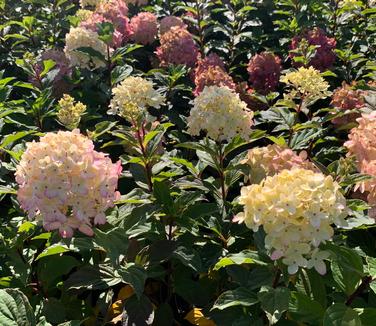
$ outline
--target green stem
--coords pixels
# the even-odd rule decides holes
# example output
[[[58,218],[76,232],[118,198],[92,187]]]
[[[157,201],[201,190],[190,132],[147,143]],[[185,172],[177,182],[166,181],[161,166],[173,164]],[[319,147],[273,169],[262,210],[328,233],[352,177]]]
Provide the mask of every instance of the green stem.
[[[224,207],[225,205],[227,192],[226,189],[225,182],[224,163],[224,154],[222,148],[222,144],[219,143],[218,145],[219,159],[219,171],[218,169],[220,181],[221,187],[221,195]]]
[[[151,167],[148,161],[147,155],[146,154],[146,150],[143,144],[143,140],[141,135],[140,128],[141,127],[137,126],[137,130],[136,134],[143,157],[144,166],[147,182],[149,192],[153,192],[152,175]]]
[[[356,289],[348,298],[345,304],[348,306],[350,306],[354,300],[364,292],[368,287],[373,280],[374,279],[370,276],[367,276],[363,278],[361,283]]]
[[[197,17],[199,40],[200,46],[200,50],[202,57],[204,54],[204,42],[203,31],[201,25],[202,19],[200,3],[200,0],[196,0],[195,2],[196,6]]]
[[[300,273],[301,278],[303,285],[305,291],[307,296],[311,296],[310,295],[309,285],[307,280],[304,274],[304,270],[301,270]]]

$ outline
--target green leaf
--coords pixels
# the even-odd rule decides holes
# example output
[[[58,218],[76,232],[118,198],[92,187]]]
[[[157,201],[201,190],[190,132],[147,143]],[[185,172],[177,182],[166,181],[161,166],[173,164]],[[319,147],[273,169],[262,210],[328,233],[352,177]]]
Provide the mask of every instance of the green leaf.
[[[118,272],[124,283],[131,285],[135,292],[138,298],[140,299],[144,290],[144,287],[147,276],[146,272],[142,266],[136,265],[132,263],[128,263],[125,267],[121,267],[118,271]]]
[[[365,308],[363,309],[354,309],[360,316],[362,326],[372,326],[376,325],[376,308]]]
[[[101,264],[97,266],[86,266],[71,275],[64,283],[65,288],[69,289],[81,289],[81,288],[89,290],[104,290],[110,287],[118,284],[122,282],[122,279],[117,272],[111,266]]]
[[[0,195],[7,194],[17,194],[17,190],[13,188],[6,186],[4,186],[0,185]]]
[[[155,319],[153,323],[154,326],[172,326],[174,322],[174,317],[172,309],[170,305],[166,303],[161,303],[163,304],[159,305],[155,313]]]
[[[342,303],[336,303],[327,309],[324,316],[323,322],[323,326],[363,326],[360,318],[356,311]]]
[[[262,307],[266,314],[270,323],[270,324],[274,324],[278,322],[284,312],[288,310],[289,307],[290,293],[289,289],[281,287],[275,289],[271,287],[263,286],[257,295]]]
[[[289,312],[292,317],[297,321],[310,323],[315,325],[320,323],[324,314],[324,310],[320,303],[316,301],[311,299],[306,295],[302,293],[296,292],[291,292],[291,295],[289,305]]]
[[[9,326],[36,326],[36,322],[33,310],[26,296],[20,291],[16,289],[0,289],[0,325]]]
[[[107,253],[107,257],[111,260],[112,264],[116,265],[120,263],[120,261],[124,258],[127,253],[128,245],[129,244],[128,237],[125,230],[121,228],[114,228],[107,232],[103,232],[97,228],[95,231],[95,243],[102,249]]]
[[[334,259],[332,260],[331,264],[331,268],[334,280],[337,286],[348,295],[354,292],[354,291],[361,279],[364,275],[362,258],[353,250],[349,248],[341,247],[330,244],[325,245],[331,252]]]
[[[65,322],[58,325],[59,326],[79,326],[81,325],[81,321],[79,320],[73,320],[71,321]]]
[[[218,270],[224,267],[232,265],[252,264],[263,265],[267,265],[267,263],[261,261],[256,251],[245,250],[243,251],[235,254],[231,254],[227,256],[222,258],[215,264],[214,269],[214,270]]]
[[[153,191],[154,196],[156,199],[157,203],[161,205],[164,209],[164,211],[168,214],[174,214],[174,203],[170,193],[171,188],[167,183],[166,181],[159,181],[155,180],[153,186],[154,184]]]
[[[21,131],[14,134],[11,134],[4,137],[0,145],[0,147],[2,147],[4,148],[23,138],[31,134],[33,134],[36,132],[34,131]]]
[[[64,245],[59,244],[55,244],[47,248],[40,254],[38,256],[36,259],[37,260],[41,259],[41,258],[53,255],[55,255],[63,253],[70,251],[70,249]]]
[[[80,52],[81,52],[86,54],[91,57],[95,57],[104,62],[106,62],[106,58],[103,54],[96,50],[90,47],[81,47],[74,50]]]
[[[151,303],[149,299],[143,294],[139,300],[136,296],[133,296],[126,301],[124,315],[122,325],[125,326],[134,326],[136,325],[141,326],[152,325],[154,318],[154,311]]]
[[[221,294],[218,298],[214,304],[212,309],[216,309],[223,310],[230,307],[237,306],[247,306],[245,307],[251,306],[256,304],[260,301],[255,294],[246,288],[240,287],[233,290],[227,291]]]
[[[191,268],[195,271],[197,272],[201,272],[202,271],[202,267],[201,260],[199,253],[192,248],[187,248],[183,246],[179,246],[174,252],[171,256],[177,259],[186,266],[190,267]]]
[[[312,293],[314,299],[321,304],[321,306],[325,308],[327,305],[327,296],[325,284],[323,279],[321,275],[314,270],[310,269],[306,271],[308,276],[310,285],[310,289]]]
[[[51,256],[40,261],[38,265],[38,277],[42,284],[44,289],[47,290],[55,287],[57,282],[58,282],[74,268],[80,265],[77,259],[71,256],[66,255],[61,257],[55,256]]]

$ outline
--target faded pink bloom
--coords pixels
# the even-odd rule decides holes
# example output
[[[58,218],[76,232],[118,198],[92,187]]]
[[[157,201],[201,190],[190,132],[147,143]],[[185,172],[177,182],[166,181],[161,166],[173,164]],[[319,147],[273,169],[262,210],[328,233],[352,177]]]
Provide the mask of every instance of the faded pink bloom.
[[[153,14],[148,12],[141,12],[136,16],[131,19],[130,25],[132,32],[132,40],[138,43],[145,45],[153,43],[158,33],[157,17]]]
[[[358,171],[361,173],[370,175],[374,178],[362,182],[358,185],[355,190],[359,189],[360,193],[367,193],[367,200],[370,205],[376,205],[376,111],[369,114],[364,114],[356,120],[359,124],[358,126],[352,129],[349,135],[349,140],[344,144],[347,148],[349,152],[349,155],[354,155],[357,161]]]
[[[218,66],[210,66],[205,70],[200,73],[202,74],[196,74],[195,79],[195,83],[196,87],[194,91],[194,95],[196,96],[200,94],[206,86],[226,86],[231,89],[234,90],[236,86],[231,76],[224,71],[223,69]]]
[[[169,31],[172,27],[176,27],[176,26],[184,28],[187,28],[187,26],[180,17],[172,16],[166,16],[160,21],[160,25],[159,30],[161,35],[162,35]]]
[[[98,7],[96,9],[96,13],[103,15],[103,17],[107,19],[113,23],[115,27],[121,31],[124,26],[125,21],[129,21],[126,19],[128,15],[128,9],[127,4],[123,1],[125,0],[108,0],[100,3]]]
[[[196,67],[194,71],[195,76],[197,76],[201,74],[205,71],[210,67],[218,67],[222,69],[223,70],[225,70],[225,65],[221,58],[215,53],[211,53],[204,58],[200,58],[197,63]]]
[[[350,85],[349,85],[344,82],[342,87],[336,89],[333,94],[332,97],[331,105],[336,108],[345,111],[363,108],[364,104],[364,92],[360,90],[355,89]],[[337,125],[342,125],[354,122],[361,116],[361,112],[355,112],[357,113],[352,113],[333,119],[332,122]]]
[[[119,47],[125,42],[129,40],[132,33],[129,23],[129,19],[127,16],[128,12],[128,8],[123,0],[112,0],[108,1],[102,2],[96,8],[92,15],[86,20],[81,22],[80,26],[93,31],[98,32],[98,28],[97,24],[101,23],[108,22],[112,24],[114,28],[113,39],[110,46],[115,47]]]
[[[156,53],[160,61],[160,66],[167,66],[171,64],[184,64],[190,67],[194,66],[199,56],[199,51],[196,44],[193,39],[192,35],[184,28],[176,26],[171,28],[170,30],[161,36],[160,41],[161,45],[157,48]]]
[[[324,71],[332,66],[336,60],[336,56],[334,50],[336,46],[336,40],[333,38],[327,37],[326,33],[320,28],[316,27],[314,29],[306,31],[300,35],[294,37],[291,43],[290,48],[291,50],[295,50],[299,48],[301,40],[303,39],[307,40],[308,44],[311,45],[317,46],[315,55],[308,64],[312,66],[317,70]],[[289,56],[292,58],[300,54],[296,53],[290,52]],[[294,66],[299,67],[302,65],[299,63],[294,63]]]
[[[62,237],[71,237],[76,229],[87,235],[93,235],[92,227],[96,224],[102,224],[106,223],[105,211],[109,208],[114,206],[114,202],[119,199],[120,194],[116,190],[119,176],[122,168],[119,160],[115,165],[106,154],[94,150],[93,141],[82,135],[77,128],[71,132],[48,133],[37,142],[27,143],[27,147],[16,170],[16,180],[19,185],[18,194],[18,199],[22,208],[28,212],[28,216],[42,221],[45,229],[49,231],[58,229]]]
[[[40,75],[43,70],[43,61],[47,60],[51,60],[55,62],[55,66],[51,70],[57,70],[57,73],[54,77],[52,83],[53,94],[57,97],[59,97],[70,89],[70,85],[64,79],[64,77],[70,77],[72,70],[70,66],[70,63],[64,52],[60,50],[50,49],[42,53],[40,60],[34,67],[35,72],[35,76],[31,79],[31,83],[32,83],[38,87],[40,87],[42,78]]]
[[[247,70],[249,74],[249,80],[253,88],[262,94],[267,94],[277,88],[279,82],[281,70],[281,61],[279,57],[271,53],[267,52],[263,52],[254,56],[253,56],[249,62]]]
[[[273,176],[279,173],[283,170],[290,170],[295,167],[313,171],[317,171],[315,165],[308,160],[306,151],[299,152],[299,155],[286,146],[282,146],[275,144],[264,147],[257,147],[248,151],[247,158],[242,163],[250,166],[252,176],[257,183],[267,176]]]

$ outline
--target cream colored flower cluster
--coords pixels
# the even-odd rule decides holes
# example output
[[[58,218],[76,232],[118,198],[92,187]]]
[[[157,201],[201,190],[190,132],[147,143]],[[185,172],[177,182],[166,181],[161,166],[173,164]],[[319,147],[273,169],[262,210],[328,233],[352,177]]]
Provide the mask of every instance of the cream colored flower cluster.
[[[119,160],[115,165],[104,153],[95,151],[93,142],[82,134],[77,130],[54,133],[48,133],[37,142],[28,143],[27,147],[17,168],[16,175],[16,180],[19,185],[18,198],[22,208],[28,212],[28,217],[43,221],[43,225],[46,230],[59,230],[62,237],[72,237],[74,230],[77,229],[89,236],[93,235],[92,225],[106,224],[105,211],[114,205],[114,201],[120,199],[120,194],[116,190],[119,176],[121,172],[121,164]]]
[[[259,182],[267,176],[272,176],[280,172],[285,169],[289,170],[295,167],[303,168],[308,170],[317,171],[317,167],[307,159],[307,153],[304,151],[300,152],[299,155],[286,146],[282,146],[275,144],[264,147],[260,147],[254,148],[248,151],[247,158],[242,163],[250,165],[251,171],[253,182]]]
[[[339,190],[339,185],[333,181],[332,177],[304,169],[294,168],[290,170],[284,170],[274,176],[268,177],[260,184],[256,184],[241,188],[240,204],[244,205],[244,212],[237,216],[238,221],[245,222],[246,226],[256,231],[262,226],[266,233],[265,246],[270,252],[273,260],[282,258],[282,262],[287,266],[290,274],[296,273],[300,267],[314,268],[321,274],[326,274],[326,268],[324,261],[330,254],[319,249],[319,245],[331,239],[334,232],[332,225],[342,226],[346,225],[345,218],[347,214],[346,200]]]
[[[113,97],[110,104],[110,110],[106,113],[111,114],[117,114],[130,122],[135,122],[140,115],[149,107],[159,108],[164,103],[165,99],[158,91],[154,89],[152,82],[140,77],[133,77],[131,76],[122,81],[119,85],[112,90]]]
[[[75,103],[74,99],[70,95],[64,94],[62,98],[58,101],[59,106],[59,110],[57,114],[57,117],[61,124],[62,124],[68,129],[73,129],[77,128],[81,119],[81,115],[86,111],[86,105],[80,102]]]
[[[80,51],[79,52],[79,48],[89,47],[101,55],[106,58],[107,54],[107,46],[103,41],[99,39],[99,35],[95,32],[82,27],[74,27],[76,28],[71,28],[69,32],[66,36],[66,43],[64,51],[70,62],[72,66],[79,66],[83,68],[89,68],[92,66],[95,68],[101,67],[105,67],[106,63],[102,60],[95,56],[91,56],[87,53]]]
[[[188,132],[192,135],[199,135],[201,131],[205,131],[210,138],[214,140],[225,140],[229,141],[237,135],[241,136],[245,140],[249,139],[250,129],[253,124],[253,112],[248,110],[246,103],[240,100],[239,95],[235,93],[227,87],[223,86],[208,86],[195,98],[193,107],[188,118]]]
[[[362,193],[367,193],[367,197],[369,205],[376,205],[376,111],[369,114],[363,114],[362,117],[355,120],[359,123],[358,127],[352,129],[349,135],[349,140],[344,144],[348,149],[350,155],[354,155],[356,158],[359,172],[370,175],[374,178],[364,181],[358,185]]]
[[[328,91],[329,85],[324,79],[321,75],[320,71],[317,70],[312,67],[307,68],[301,67],[298,70],[290,72],[285,75],[281,77],[281,82],[286,83],[290,88],[289,94],[285,94],[285,98],[291,100],[295,98],[303,99],[306,105],[309,105],[320,99],[324,99],[331,95],[331,91]]]
[[[81,0],[79,1],[81,8],[90,7],[94,7],[101,3],[104,0]]]

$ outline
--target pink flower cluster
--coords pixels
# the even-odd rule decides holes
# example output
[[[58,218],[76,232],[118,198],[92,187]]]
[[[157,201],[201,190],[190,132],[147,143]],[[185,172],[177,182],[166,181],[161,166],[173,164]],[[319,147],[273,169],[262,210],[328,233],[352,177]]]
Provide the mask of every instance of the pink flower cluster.
[[[297,155],[296,153],[286,146],[282,146],[275,144],[264,147],[254,148],[248,151],[247,158],[242,163],[248,164],[251,168],[251,172],[257,183],[267,176],[273,176],[279,173],[283,170],[290,170],[295,167],[315,171],[318,169],[307,158],[307,153],[303,151]]]
[[[291,50],[295,50],[299,48],[302,38],[306,40],[310,46],[312,45],[317,46],[316,53],[309,63],[312,66],[317,70],[324,71],[332,66],[336,60],[336,56],[333,50],[335,49],[336,45],[336,40],[327,36],[326,34],[321,28],[315,27],[314,29],[306,31],[300,35],[294,37],[291,43],[290,48]],[[290,52],[290,57],[292,58],[300,54],[296,53]],[[295,63],[296,68],[302,65],[298,63]]]
[[[92,15],[85,21],[81,22],[80,26],[93,31],[96,32],[99,30],[97,24],[101,23],[108,22],[112,24],[114,28],[113,39],[110,46],[117,47],[121,46],[125,41],[128,41],[132,33],[129,22],[128,13],[128,8],[126,4],[123,0],[108,0],[100,3],[96,8]]]
[[[72,237],[75,228],[89,236],[93,235],[92,225],[105,224],[106,220],[105,211],[114,205],[114,201],[120,199],[120,193],[116,190],[119,176],[122,170],[120,161],[115,164],[103,153],[95,151],[93,141],[82,135],[77,128],[71,132],[48,133],[37,142],[28,143],[27,147],[17,168],[16,175],[16,180],[19,185],[18,198],[22,208],[28,212],[28,217],[43,221],[43,225],[46,230],[59,230],[62,237]]]
[[[350,155],[354,155],[356,158],[359,172],[370,175],[374,178],[365,181],[358,185],[358,187],[361,193],[367,193],[367,199],[370,205],[376,205],[376,111],[369,114],[364,114],[356,120],[359,124],[358,127],[352,129],[349,135],[349,140],[344,144],[348,149]]]
[[[131,35],[132,40],[138,43],[145,45],[153,43],[158,33],[157,17],[153,14],[148,12],[142,12],[132,18],[130,24],[132,32],[132,37]]]
[[[343,83],[342,87],[336,89],[333,94],[331,104],[334,107],[343,111],[358,109],[362,108],[364,105],[364,92],[360,90],[355,89],[350,85]],[[355,121],[362,113],[355,112],[333,119],[332,122],[337,125],[342,125],[350,123]]]
[[[194,80],[196,87],[194,91],[194,95],[196,96],[200,94],[206,86],[226,86],[229,88],[235,90],[236,86],[231,76],[225,71],[224,64],[217,54],[212,53],[205,58],[198,61],[196,68],[194,72]]]
[[[218,67],[222,69],[223,70],[225,70],[225,65],[221,58],[215,53],[212,52],[204,58],[200,58],[197,62],[196,67],[194,71],[195,76],[193,77],[200,75],[210,67]]]
[[[161,36],[160,41],[161,45],[157,48],[156,53],[157,56],[160,61],[160,66],[167,66],[171,64],[176,64],[174,65],[183,64],[189,67],[194,67],[198,59],[199,55],[199,51],[197,46],[192,36],[184,27],[174,26],[167,32]]]
[[[55,65],[52,69],[57,71],[57,73],[53,79],[52,86],[53,92],[56,97],[60,97],[64,93],[68,91],[70,87],[68,83],[64,79],[64,77],[70,77],[72,70],[70,66],[70,63],[64,52],[60,50],[51,49],[44,52],[41,56],[40,60],[34,68],[35,72],[35,76],[31,80],[32,83],[38,87],[41,86],[41,77],[40,75],[44,69],[43,65],[43,61],[50,60],[54,61]]]
[[[254,56],[253,56],[249,62],[248,66],[249,80],[253,88],[257,91],[262,94],[267,94],[277,88],[279,82],[281,70],[281,59],[273,54],[268,52],[263,52]]]
[[[162,35],[169,31],[172,27],[179,26],[177,27],[187,28],[187,26],[183,21],[181,18],[174,16],[166,16],[160,21],[160,25],[159,29],[160,35]]]

